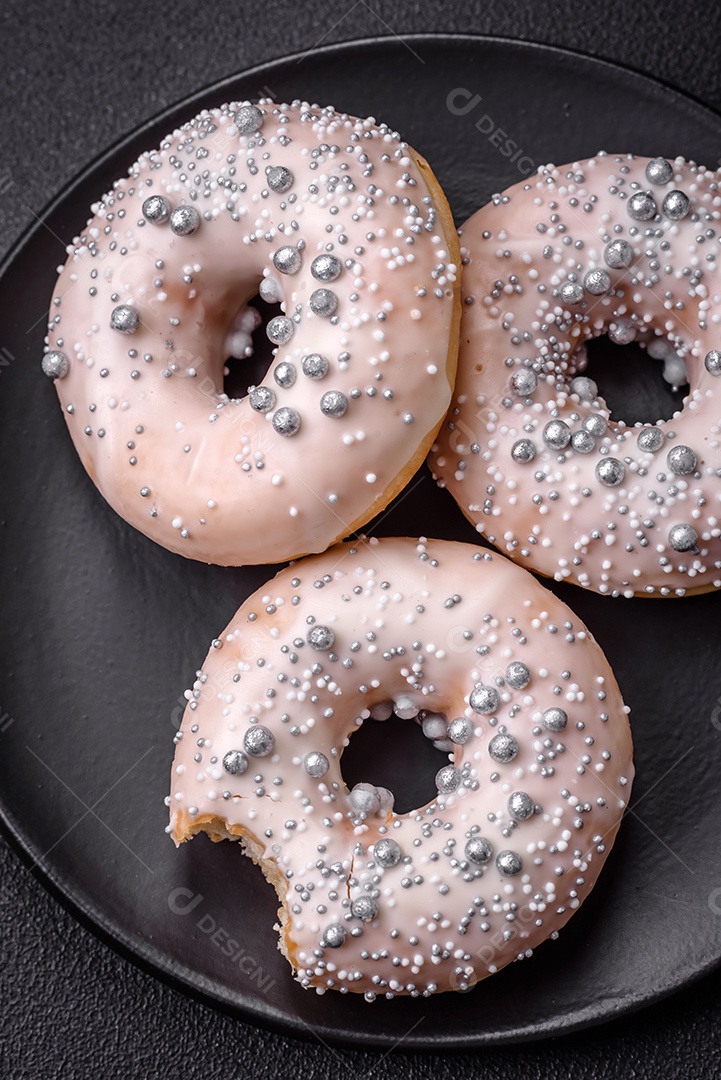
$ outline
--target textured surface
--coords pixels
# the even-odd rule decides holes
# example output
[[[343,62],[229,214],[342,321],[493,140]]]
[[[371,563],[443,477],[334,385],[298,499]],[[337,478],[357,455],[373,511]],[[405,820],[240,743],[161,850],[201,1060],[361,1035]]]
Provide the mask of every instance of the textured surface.
[[[707,7],[703,18],[678,18],[676,4],[620,6],[612,19],[600,5],[580,18],[577,5],[562,2],[545,14],[539,5],[506,3],[501,10],[465,4],[425,4],[422,11],[399,13],[393,4],[379,3],[372,12],[364,2],[331,11],[318,5],[305,5],[301,26],[288,5],[267,5],[263,20],[232,4],[215,6],[217,34],[207,40],[208,15],[203,7],[180,1],[149,19],[140,4],[123,5],[78,3],[64,18],[62,37],[41,6],[6,4],[3,10],[4,113],[0,167],[0,216],[4,249],[47,199],[96,153],[158,109],[210,81],[279,54],[312,47],[322,36],[328,42],[377,33],[450,30],[507,34],[578,48],[640,68],[721,107],[717,59],[707,44],[714,36]],[[120,959],[72,920],[23,868],[3,844],[0,893],[3,945],[0,1067],[4,1076],[157,1076],[390,1075],[401,1067],[411,1076],[503,1076],[516,1073],[533,1077],[715,1077],[721,1070],[721,979],[717,974],[636,1017],[562,1040],[455,1057],[418,1055],[393,1061],[376,1054],[335,1052],[322,1047],[311,1036],[307,1045],[284,1039],[215,1013],[185,998]],[[40,135],[35,149],[24,146],[26,128]],[[172,60],[157,68],[158,47]],[[72,52],[60,42],[73,39]]]

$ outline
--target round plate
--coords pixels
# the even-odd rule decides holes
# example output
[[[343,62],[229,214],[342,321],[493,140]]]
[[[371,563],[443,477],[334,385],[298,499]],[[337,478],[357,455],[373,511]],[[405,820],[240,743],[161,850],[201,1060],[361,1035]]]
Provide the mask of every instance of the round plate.
[[[721,749],[721,685],[711,677],[721,646],[718,596],[617,602],[568,586],[551,586],[588,623],[612,662],[633,717],[637,774],[632,805],[599,886],[558,939],[468,993],[365,1003],[362,998],[302,991],[276,947],[274,891],[236,846],[199,839],[177,851],[164,833],[173,735],[183,710],[183,695],[213,638],[244,599],[274,572],[274,567],[227,569],[183,561],[137,534],[110,510],[86,476],[71,444],[52,388],[40,372],[45,313],[64,246],[85,224],[88,207],[137,157],[201,107],[246,97],[306,98],[360,115],[380,116],[427,156],[445,189],[458,221],[538,164],[590,156],[599,149],[685,156],[714,165],[721,136],[721,119],[697,104],[625,69],[546,47],[478,38],[412,37],[351,43],[269,64],[210,88],[153,120],[96,161],[56,199],[15,249],[2,271],[0,432],[2,461],[0,594],[5,606],[0,642],[5,674],[0,715],[0,807],[6,831],[40,875],[77,914],[127,955],[197,995],[288,1033],[344,1044],[413,1048],[467,1047],[560,1033],[615,1016],[666,994],[711,968],[721,960],[721,897],[715,798]],[[379,534],[432,535],[474,542],[477,534],[423,470],[374,527]]]

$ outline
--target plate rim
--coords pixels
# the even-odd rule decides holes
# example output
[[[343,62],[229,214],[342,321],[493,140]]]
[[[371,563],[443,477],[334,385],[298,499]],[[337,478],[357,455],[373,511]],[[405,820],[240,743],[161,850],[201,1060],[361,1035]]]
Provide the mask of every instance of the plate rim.
[[[72,891],[72,881],[49,864],[22,831],[21,824],[0,797],[0,833],[28,871],[77,922],[126,961],[172,989],[237,1020],[309,1042],[314,1038],[329,1045],[388,1051],[388,1045],[396,1037],[361,1031],[336,1032],[334,1028],[316,1024],[311,1027],[295,1016],[276,1016],[257,1001],[250,1005],[233,1002],[222,996],[222,984],[176,961],[150,943],[126,933],[120,925],[82,895]],[[181,111],[201,108],[204,101],[243,79],[313,56],[323,56],[388,44],[449,45],[476,44],[554,55],[564,60],[581,61],[629,77],[658,90],[721,123],[721,112],[684,90],[632,66],[554,44],[499,35],[430,32],[403,34],[393,32],[329,43],[304,50],[276,56],[206,84],[136,124],[78,169],[44,205],[38,215],[21,230],[0,263],[0,289],[16,260],[33,241],[47,217],[61,207],[90,174],[102,168],[140,136]],[[721,967],[721,955],[649,994],[629,996],[607,1008],[602,1015],[584,1016],[584,1009],[570,1018],[542,1021],[528,1031],[475,1033],[468,1039],[427,1037],[419,1033],[401,1041],[404,1053],[446,1049],[458,1051],[535,1042],[610,1023],[656,1004]]]

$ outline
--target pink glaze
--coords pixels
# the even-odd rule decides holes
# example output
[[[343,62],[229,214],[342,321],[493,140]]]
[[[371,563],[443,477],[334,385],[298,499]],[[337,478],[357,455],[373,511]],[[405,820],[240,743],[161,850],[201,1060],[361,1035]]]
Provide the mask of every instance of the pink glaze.
[[[526,572],[501,556],[464,544],[437,540],[383,539],[346,544],[288,567],[246,601],[211,649],[192,690],[177,740],[170,795],[170,833],[177,844],[203,829],[216,838],[241,833],[283,896],[283,947],[303,985],[357,992],[415,995],[468,987],[555,936],[590,892],[608,855],[629,796],[633,774],[631,738],[627,715],[616,681],[597,643],[573,613]],[[341,774],[341,756],[354,729],[391,714],[390,701],[403,717],[442,713],[452,725],[453,752],[437,798],[412,813],[394,814],[390,793],[366,784],[348,791]],[[270,733],[275,743],[263,757],[246,753],[247,771],[231,774],[252,739]],[[376,844],[390,839],[398,845],[400,861],[379,866]],[[475,862],[465,852],[469,839],[486,847],[484,860]],[[441,718],[435,715],[425,734],[436,739]],[[311,775],[320,755],[324,774]]]
[[[721,279],[717,265],[721,203],[717,173],[684,161],[601,154],[591,160],[541,168],[537,176],[495,196],[463,226],[463,312],[459,368],[452,408],[430,457],[431,468],[479,532],[518,561],[541,573],[611,595],[675,595],[721,587],[721,399]],[[613,417],[590,380],[571,381],[585,366],[585,341],[606,332],[620,344],[636,339],[664,362],[667,381],[690,386],[682,411],[664,423],[630,426]],[[543,428],[553,419],[566,423],[557,444],[572,436],[571,446],[548,445]],[[613,486],[600,482],[597,467],[601,466]]]
[[[259,129],[239,134],[237,104],[205,111],[163,140],[160,149],[144,155],[96,206],[84,232],[71,245],[52,300],[45,371],[55,379],[67,424],[83,463],[101,492],[120,515],[159,544],[186,556],[222,564],[274,562],[326,547],[380,510],[420,464],[448,407],[455,366],[458,317],[457,240],[443,195],[426,163],[387,126],[299,102],[280,106],[266,100],[239,109]],[[253,411],[250,397],[231,401],[223,392],[223,368],[228,355],[247,356],[256,320],[246,305],[260,287],[265,299],[280,302],[281,327],[293,330],[264,379],[266,412]],[[182,221],[155,219],[146,201],[155,195],[167,200],[169,210],[198,215],[196,231],[182,235]],[[306,375],[303,360],[318,353],[324,360]],[[131,333],[111,327],[111,319],[124,318]]]

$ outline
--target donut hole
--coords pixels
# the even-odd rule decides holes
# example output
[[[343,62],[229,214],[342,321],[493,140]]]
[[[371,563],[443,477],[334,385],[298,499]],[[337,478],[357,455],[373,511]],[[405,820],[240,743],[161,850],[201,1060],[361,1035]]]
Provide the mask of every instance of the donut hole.
[[[683,400],[688,391],[687,381],[676,389],[664,378],[664,362],[651,356],[647,349],[636,342],[623,345],[614,343],[606,334],[588,342],[586,346],[588,361],[581,373],[596,382],[615,422],[621,421],[630,426],[638,423],[649,424],[670,419],[683,408]]]
[[[266,328],[269,321],[280,313],[278,305],[265,302],[260,296],[256,295],[248,301],[246,306],[257,311],[260,319],[259,323],[250,333],[252,352],[250,356],[229,356],[226,360],[224,371],[223,389],[229,398],[238,400],[247,396],[250,387],[263,384],[274,359],[275,348],[267,337]],[[239,340],[240,345],[243,340],[242,335]],[[232,337],[232,332],[227,336]]]
[[[438,770],[449,763],[449,753],[435,747],[432,741],[424,735],[421,725],[416,719],[402,719],[393,712],[388,719],[380,721],[369,718],[353,732],[341,758],[341,772],[347,787],[351,790],[357,783],[366,783],[386,788],[395,796],[394,812],[400,814],[408,813],[427,804],[437,796],[436,777]]]

